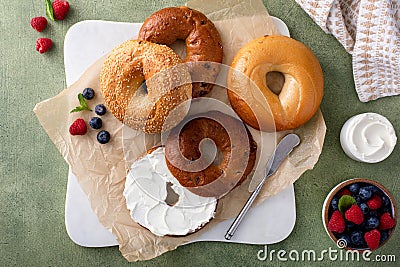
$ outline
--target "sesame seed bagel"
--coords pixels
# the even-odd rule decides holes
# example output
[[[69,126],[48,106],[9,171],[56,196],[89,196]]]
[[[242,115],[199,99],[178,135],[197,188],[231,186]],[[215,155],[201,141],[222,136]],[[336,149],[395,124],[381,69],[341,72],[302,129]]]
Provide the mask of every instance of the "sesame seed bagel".
[[[214,82],[218,74],[219,70],[218,64],[209,64],[209,62],[221,63],[223,56],[223,49],[220,35],[214,24],[205,15],[198,11],[184,6],[179,7],[170,7],[159,10],[148,17],[144,22],[139,32],[138,39],[166,45],[170,45],[177,40],[185,40],[186,46],[186,57],[184,60],[190,67],[190,71],[194,80],[192,92],[193,98],[204,96],[212,90]],[[201,79],[197,79],[192,75],[197,75],[201,72]]]
[[[129,40],[114,48],[107,57],[100,72],[100,85],[107,107],[116,118],[133,129],[142,131],[146,133],[158,133],[171,128],[180,122],[186,115],[188,111],[189,105],[186,101],[191,99],[191,79],[189,71],[178,55],[169,47],[145,41]]]

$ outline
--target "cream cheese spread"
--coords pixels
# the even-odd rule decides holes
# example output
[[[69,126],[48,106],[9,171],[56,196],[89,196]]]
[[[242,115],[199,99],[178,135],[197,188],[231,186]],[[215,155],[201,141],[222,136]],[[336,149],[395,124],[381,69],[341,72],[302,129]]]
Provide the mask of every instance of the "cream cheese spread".
[[[148,154],[132,164],[131,169],[126,178],[125,187],[123,194],[126,200],[127,207],[134,221],[145,227],[157,236],[172,235],[185,235],[195,231],[200,228],[208,222],[214,217],[217,203],[216,198],[198,196],[182,186],[170,172],[167,167],[164,154],[164,148],[160,147],[150,154]],[[167,185],[169,182],[171,188],[179,197],[177,202],[172,205],[165,202],[168,194]]]
[[[374,163],[382,161],[388,157],[392,153],[397,141],[396,133],[391,123],[384,116],[374,113],[364,113],[355,116],[349,119],[342,128],[340,136],[340,141],[343,149],[348,156],[357,161],[369,163]]]

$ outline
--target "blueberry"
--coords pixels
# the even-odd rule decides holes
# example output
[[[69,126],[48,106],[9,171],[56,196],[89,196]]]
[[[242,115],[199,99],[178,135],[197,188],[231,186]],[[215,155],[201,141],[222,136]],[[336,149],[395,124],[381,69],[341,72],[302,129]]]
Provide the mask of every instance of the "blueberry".
[[[353,194],[357,194],[358,192],[360,187],[358,183],[354,183],[350,185],[349,188],[350,192]]]
[[[362,200],[367,200],[371,198],[372,194],[371,189],[367,186],[363,187],[362,186],[359,190],[359,195]]]
[[[98,117],[92,117],[90,121],[89,120],[89,125],[94,129],[100,129],[102,126],[102,120]]]
[[[379,219],[377,217],[373,216],[372,216],[368,218],[366,222],[366,229],[373,229],[378,227],[379,225]]]
[[[384,194],[381,198],[382,202],[382,206],[385,207],[390,207],[390,202],[389,198],[385,195]]]
[[[331,202],[331,206],[333,210],[337,210],[338,208],[338,198],[336,197],[334,197]]]
[[[389,231],[391,230],[384,230],[386,231],[381,231],[380,243],[383,243],[389,236],[390,232]]]
[[[102,104],[98,104],[97,106],[96,104],[95,111],[96,114],[101,116],[105,114],[106,112],[106,107]]]
[[[352,229],[357,225],[355,223],[348,221],[346,221],[345,226],[346,224],[346,229]]]
[[[110,138],[110,133],[108,131],[104,130],[100,131],[97,135],[97,139],[100,144],[105,144],[109,142]]]
[[[365,203],[361,203],[359,206],[362,211],[364,215],[368,214],[368,213],[370,210],[367,204]]]
[[[368,214],[369,216],[376,217],[378,216],[378,214],[376,210],[371,210]]]
[[[357,205],[360,205],[362,201],[360,197],[357,195],[352,197],[356,200]]]
[[[84,92],[82,93],[84,98],[87,100],[89,100],[93,99],[94,95],[95,94],[93,89],[91,88],[86,88],[82,91]]]
[[[382,213],[382,214],[387,212],[391,214],[392,216],[392,211],[391,207],[383,207],[381,211]]]
[[[373,194],[377,193],[379,190],[380,192],[379,188],[373,185],[368,185],[370,186],[367,186],[372,193]]]
[[[351,241],[353,244],[358,246],[363,244],[364,242],[363,235],[362,231],[356,231],[352,232],[350,237]]]

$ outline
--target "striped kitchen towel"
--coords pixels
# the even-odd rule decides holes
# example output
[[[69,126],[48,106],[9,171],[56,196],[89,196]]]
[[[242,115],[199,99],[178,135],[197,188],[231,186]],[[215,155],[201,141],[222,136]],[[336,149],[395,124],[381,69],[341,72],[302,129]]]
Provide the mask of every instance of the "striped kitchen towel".
[[[355,85],[360,101],[367,102],[381,97],[397,95],[400,94],[400,0],[295,0],[324,31],[335,36],[337,39],[352,56],[353,73]]]

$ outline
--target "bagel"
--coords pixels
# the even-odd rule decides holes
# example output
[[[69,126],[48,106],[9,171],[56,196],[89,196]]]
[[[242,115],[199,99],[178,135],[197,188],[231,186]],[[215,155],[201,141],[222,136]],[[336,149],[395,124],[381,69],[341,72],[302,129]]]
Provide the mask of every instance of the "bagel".
[[[221,38],[218,31],[212,22],[205,15],[198,11],[184,6],[179,7],[171,7],[162,9],[149,16],[144,22],[139,32],[138,39],[166,45],[170,45],[178,40],[185,40],[186,46],[186,56],[184,60],[190,67],[191,74],[202,73],[202,80],[196,79],[192,76],[193,81],[192,96],[194,98],[206,95],[212,90],[214,82],[218,74],[219,70],[217,64],[210,64],[210,62],[222,63],[223,51]]]
[[[196,115],[192,120],[190,117],[188,122],[182,121],[183,127],[179,127],[179,125],[172,130],[165,143],[165,153],[167,166],[172,175],[179,181],[181,185],[187,188],[194,193],[206,197],[220,197],[226,194],[236,186],[241,184],[252,170],[255,164],[257,145],[251,134],[243,123],[239,120],[223,113],[216,111]],[[219,159],[212,158],[209,162],[202,154],[201,142],[205,139],[211,139],[219,150],[220,154]]]
[[[166,165],[163,146],[148,151],[147,154],[132,164],[130,171],[127,175],[123,194],[126,200],[127,208],[130,210],[131,218],[139,224],[158,236],[183,236],[194,232],[200,229],[214,217],[217,204],[217,200],[214,198],[197,196],[181,185],[170,173]],[[178,199],[168,199],[170,194],[169,190],[173,190]]]
[[[285,36],[272,35],[258,38],[251,41],[239,50],[232,61],[227,80],[228,92],[228,97],[232,107],[242,120],[254,128],[269,131],[275,130],[280,131],[294,129],[310,120],[318,109],[322,100],[324,83],[322,70],[318,60],[309,48],[300,42]],[[284,79],[280,90],[276,90],[270,83],[269,77],[278,73],[283,74]],[[261,92],[267,103],[270,110],[260,103],[259,97],[253,97]],[[256,85],[256,89],[251,85],[252,81]],[[244,79],[240,77],[241,74],[248,78]],[[259,93],[251,90],[259,90]]]
[[[163,130],[171,128],[181,121],[187,113],[189,107],[181,104],[191,99],[191,78],[187,67],[175,52],[169,47],[145,41],[130,40],[123,43],[111,51],[107,57],[102,67],[100,74],[100,86],[104,97],[105,103],[113,115],[119,120],[135,130],[140,130],[146,133],[159,133]],[[173,117],[166,119],[172,110],[174,110]]]

